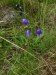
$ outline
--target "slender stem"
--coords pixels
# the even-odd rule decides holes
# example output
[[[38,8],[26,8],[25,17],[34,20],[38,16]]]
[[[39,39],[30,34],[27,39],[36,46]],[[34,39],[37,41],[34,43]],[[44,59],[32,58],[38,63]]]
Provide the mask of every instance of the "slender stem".
[[[0,23],[7,22],[5,21],[0,21]]]

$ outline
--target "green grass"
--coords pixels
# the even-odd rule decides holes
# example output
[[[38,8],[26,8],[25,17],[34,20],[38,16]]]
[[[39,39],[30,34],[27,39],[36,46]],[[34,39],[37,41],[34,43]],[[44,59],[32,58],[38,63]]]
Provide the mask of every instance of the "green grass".
[[[42,73],[42,69],[45,65],[50,71],[49,65],[50,64],[46,62],[47,58],[45,61],[44,56],[50,53],[50,57],[48,58],[50,58],[54,55],[52,54],[56,54],[55,49],[56,51],[56,0],[0,0],[0,9],[1,7],[0,12],[1,10],[0,15],[1,18],[0,19],[1,21],[5,15],[5,13],[3,11],[7,12],[7,8],[10,11],[14,11],[15,15],[15,18],[12,20],[8,19],[10,20],[6,21],[6,23],[0,23],[0,75],[45,75],[45,74],[49,75],[53,74],[53,72],[51,69],[50,73],[49,71],[44,74],[44,70]],[[28,19],[30,22],[29,26],[27,27],[21,23],[22,17],[19,13],[20,11],[19,9],[15,9],[15,5],[18,3],[21,7],[22,5],[23,11],[24,9],[23,13],[25,13],[25,16],[24,17]],[[35,33],[37,27],[40,27],[41,28],[43,33],[40,37],[37,35]],[[26,37],[25,33],[27,29],[30,29],[31,31],[31,35],[30,37]],[[56,64],[56,57],[54,56],[55,63],[53,60],[52,62]],[[11,9],[8,8],[10,7]],[[39,23],[40,21],[40,25]],[[52,66],[50,67],[52,68]]]

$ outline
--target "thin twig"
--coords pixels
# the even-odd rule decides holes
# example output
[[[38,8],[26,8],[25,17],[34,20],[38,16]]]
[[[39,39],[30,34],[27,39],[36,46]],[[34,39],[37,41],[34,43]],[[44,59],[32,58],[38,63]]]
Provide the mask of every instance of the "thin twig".
[[[37,59],[35,56],[36,55],[34,55],[23,48],[12,42],[8,40],[1,36],[0,37],[0,38],[4,40],[14,46],[15,48],[20,49],[26,52],[33,57]]]

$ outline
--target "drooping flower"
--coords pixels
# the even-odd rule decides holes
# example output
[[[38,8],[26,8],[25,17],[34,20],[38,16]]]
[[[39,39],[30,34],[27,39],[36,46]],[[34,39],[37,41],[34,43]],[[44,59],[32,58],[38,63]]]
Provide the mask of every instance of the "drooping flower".
[[[17,10],[19,8],[19,4],[16,4],[15,7]]]
[[[38,35],[41,35],[42,33],[41,29],[39,27],[36,31],[37,36]]]
[[[30,24],[28,23],[30,22],[26,19],[22,19],[22,23],[26,25]]]
[[[24,10],[22,8],[22,6],[19,6],[20,11]]]
[[[31,34],[30,30],[27,30],[26,32],[26,36],[30,36]]]

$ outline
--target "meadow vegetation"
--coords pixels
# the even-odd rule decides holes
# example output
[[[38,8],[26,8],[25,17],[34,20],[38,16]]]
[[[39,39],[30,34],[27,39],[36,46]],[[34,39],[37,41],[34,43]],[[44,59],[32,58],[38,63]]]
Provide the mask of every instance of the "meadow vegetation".
[[[56,75],[56,0],[0,0],[0,75]],[[25,25],[22,23],[22,19],[24,19],[24,18],[28,20],[29,21],[29,25]],[[39,28],[40,28],[42,32],[42,34],[40,36],[36,34],[36,29]],[[26,36],[26,31],[29,30],[30,30],[31,34],[30,36]]]

